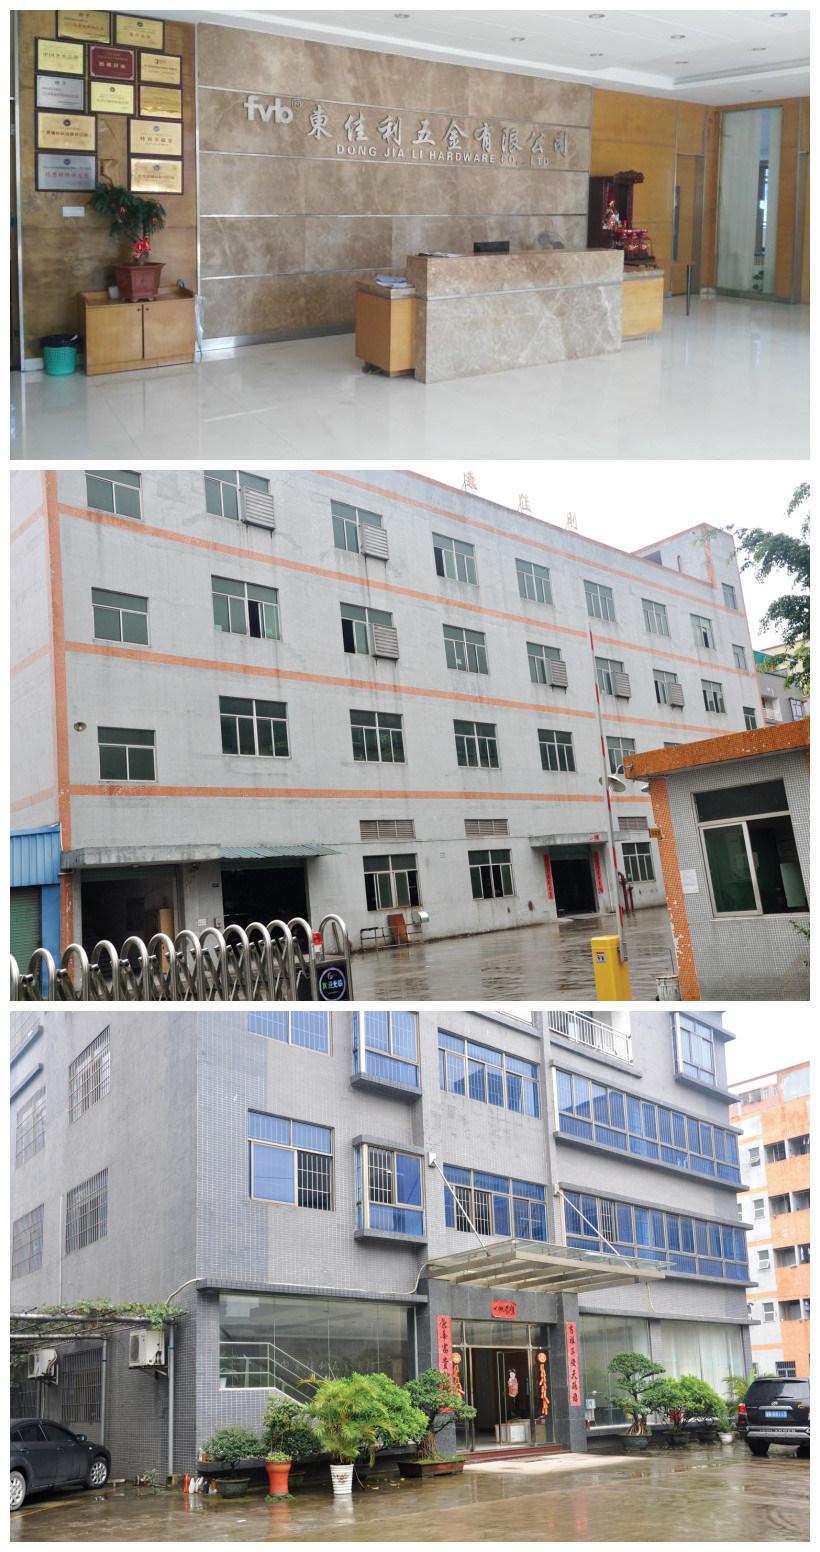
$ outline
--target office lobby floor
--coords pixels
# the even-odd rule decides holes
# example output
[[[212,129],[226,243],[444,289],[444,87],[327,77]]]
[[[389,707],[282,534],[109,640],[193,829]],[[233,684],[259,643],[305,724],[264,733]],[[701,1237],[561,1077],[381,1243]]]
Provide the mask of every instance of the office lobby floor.
[[[747,459],[806,458],[809,454],[809,308],[802,306],[694,297],[688,319],[683,297],[666,301],[662,335],[626,343],[619,353],[436,384],[364,373],[354,355],[352,334],[255,346],[210,355],[195,365],[98,376],[47,377],[41,372],[11,374],[12,459],[128,461],[204,459],[214,465],[234,465],[241,460],[422,459],[458,456],[466,462],[485,458],[570,459]]]

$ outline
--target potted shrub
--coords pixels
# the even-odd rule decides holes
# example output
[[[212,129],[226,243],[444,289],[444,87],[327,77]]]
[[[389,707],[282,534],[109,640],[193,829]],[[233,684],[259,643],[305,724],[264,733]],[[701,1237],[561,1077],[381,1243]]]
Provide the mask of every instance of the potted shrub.
[[[416,1460],[401,1460],[399,1465],[402,1476],[425,1478],[439,1475],[452,1474],[463,1471],[464,1459],[462,1455],[448,1456],[439,1454],[436,1437],[448,1423],[475,1418],[475,1408],[466,1403],[452,1376],[438,1369],[429,1368],[405,1384],[404,1389],[413,1405],[424,1414],[428,1426],[418,1442]]]
[[[268,1451],[272,1453],[282,1453],[296,1465],[322,1454],[322,1445],[315,1427],[305,1406],[288,1398],[271,1398],[263,1417],[262,1434]]]
[[[292,1462],[289,1456],[281,1452],[271,1452],[266,1457],[265,1461],[268,1480],[269,1495],[272,1497],[287,1496],[288,1492],[288,1481]]]
[[[127,301],[146,300],[155,297],[158,291],[163,264],[150,260],[152,235],[164,227],[166,213],[164,207],[155,200],[145,198],[102,178],[96,185],[88,206],[110,220],[110,236],[124,235],[131,243],[132,262],[114,266],[116,284],[123,299]]]
[[[372,1467],[377,1450],[389,1444],[417,1442],[427,1429],[427,1417],[413,1406],[405,1392],[384,1374],[354,1374],[342,1379],[326,1379],[319,1386],[310,1407],[322,1447],[332,1456],[330,1469],[334,1494],[351,1494],[354,1463],[365,1456]]]
[[[694,1424],[698,1439],[705,1443],[717,1442],[719,1428],[728,1426],[728,1413],[725,1402],[708,1383],[694,1375],[682,1375],[678,1382],[683,1424]]]
[[[214,1474],[218,1491],[222,1497],[239,1497],[246,1493],[249,1483],[249,1477],[238,1474],[238,1469],[243,1465],[250,1468],[265,1457],[265,1447],[262,1440],[250,1430],[236,1426],[227,1426],[217,1431],[202,1447],[200,1454],[200,1468],[204,1467],[203,1475],[211,1475],[207,1467],[214,1463],[227,1469]]]
[[[656,1409],[657,1402],[653,1399],[659,1390],[659,1376],[664,1374],[663,1366],[641,1354],[628,1352],[615,1355],[608,1366],[608,1372],[614,1375],[617,1382],[614,1388],[612,1398],[630,1420],[630,1426],[623,1440],[629,1452],[646,1450],[650,1436],[648,1421],[649,1414]]]
[[[668,1377],[657,1382],[650,1390],[651,1410],[665,1416],[670,1426],[670,1430],[667,1436],[671,1447],[687,1447],[690,1441],[690,1436],[685,1427],[685,1399],[679,1380]]]
[[[746,1376],[730,1374],[724,1378],[723,1383],[727,1393],[726,1410],[726,1421],[719,1433],[720,1443],[729,1444],[733,1443],[736,1436],[739,1408],[744,1401],[750,1384],[754,1376]]]

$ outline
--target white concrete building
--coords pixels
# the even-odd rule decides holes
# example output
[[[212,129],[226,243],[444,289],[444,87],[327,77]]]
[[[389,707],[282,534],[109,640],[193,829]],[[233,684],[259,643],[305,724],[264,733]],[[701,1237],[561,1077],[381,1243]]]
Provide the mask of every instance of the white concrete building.
[[[156,471],[16,473],[13,493],[14,571],[13,826],[61,825],[63,881],[62,941],[121,940],[128,934],[339,911],[358,947],[361,933],[421,907],[430,915],[427,936],[482,932],[611,908],[601,756],[595,709],[597,676],[610,770],[616,773],[625,753],[740,729],[760,713],[759,685],[731,537],[706,523],[633,554],[408,472]],[[663,900],[648,800],[638,788],[615,797],[619,866],[639,907]]]

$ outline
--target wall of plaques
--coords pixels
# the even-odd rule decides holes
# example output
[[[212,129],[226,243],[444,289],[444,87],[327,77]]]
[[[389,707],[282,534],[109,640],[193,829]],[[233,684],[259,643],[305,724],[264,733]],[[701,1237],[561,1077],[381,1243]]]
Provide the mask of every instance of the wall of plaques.
[[[97,120],[100,115],[117,115],[128,120],[128,190],[142,194],[172,195],[183,194],[182,124],[182,56],[165,53],[165,23],[161,20],[94,11],[56,11],[56,37],[35,39],[35,106],[36,188],[38,192],[92,191],[97,181]]]

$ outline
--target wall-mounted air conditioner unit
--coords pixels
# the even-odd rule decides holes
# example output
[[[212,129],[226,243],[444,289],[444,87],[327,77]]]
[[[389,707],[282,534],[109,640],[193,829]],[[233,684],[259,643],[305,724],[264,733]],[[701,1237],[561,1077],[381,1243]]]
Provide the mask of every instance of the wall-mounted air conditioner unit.
[[[57,1384],[59,1368],[57,1350],[53,1348],[40,1348],[28,1354],[27,1369],[27,1378]]]
[[[240,518],[247,525],[260,527],[271,531],[275,530],[274,499],[270,493],[253,490],[246,488],[240,488]]]
[[[165,1364],[165,1339],[163,1331],[150,1329],[146,1330],[131,1331],[129,1339],[129,1367],[148,1369],[160,1367]]]

